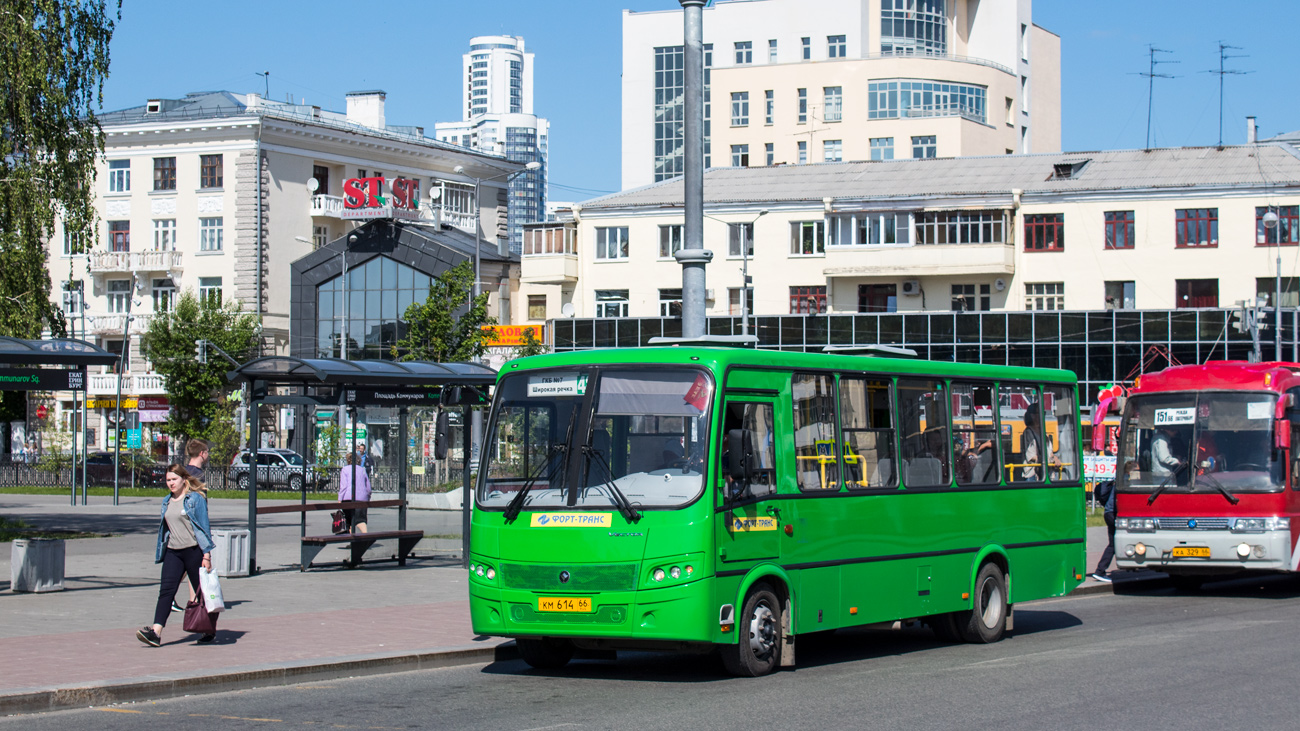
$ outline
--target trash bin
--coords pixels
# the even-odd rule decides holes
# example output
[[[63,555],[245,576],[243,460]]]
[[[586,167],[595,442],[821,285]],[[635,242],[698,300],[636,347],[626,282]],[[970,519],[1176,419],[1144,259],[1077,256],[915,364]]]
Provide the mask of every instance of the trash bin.
[[[249,550],[250,532],[246,529],[231,530],[215,529],[212,533],[215,546],[212,555],[212,564],[218,576],[247,576],[249,572]]]
[[[39,593],[64,590],[65,560],[65,541],[61,539],[18,539],[13,541],[11,555],[11,589],[16,592],[30,592]]]

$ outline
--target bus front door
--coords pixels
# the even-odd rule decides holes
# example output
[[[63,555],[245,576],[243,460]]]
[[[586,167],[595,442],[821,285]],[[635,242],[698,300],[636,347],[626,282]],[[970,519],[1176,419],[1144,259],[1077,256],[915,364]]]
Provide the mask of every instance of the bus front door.
[[[776,488],[774,414],[774,405],[771,400],[748,398],[741,400],[727,400],[726,405],[723,447],[717,475],[717,489],[722,498],[722,510],[717,513],[719,556],[724,563],[779,557],[781,532],[783,525],[779,501],[773,500]],[[752,475],[748,480],[736,481],[728,473],[729,452],[733,447],[724,436],[737,429],[748,430],[752,451]]]

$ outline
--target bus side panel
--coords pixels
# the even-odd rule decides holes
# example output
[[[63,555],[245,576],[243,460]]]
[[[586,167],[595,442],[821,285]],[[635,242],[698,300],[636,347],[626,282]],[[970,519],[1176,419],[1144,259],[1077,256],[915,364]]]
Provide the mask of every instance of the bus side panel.
[[[841,611],[842,602],[840,596],[841,566],[803,569],[798,574],[798,588],[795,593],[796,609],[796,633],[805,633],[842,627],[848,611]]]

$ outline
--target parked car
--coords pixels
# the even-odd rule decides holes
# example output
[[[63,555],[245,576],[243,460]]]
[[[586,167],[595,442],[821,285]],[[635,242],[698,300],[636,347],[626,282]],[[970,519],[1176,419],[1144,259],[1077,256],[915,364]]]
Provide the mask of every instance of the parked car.
[[[112,485],[114,481],[114,453],[101,451],[91,453],[86,457],[85,464],[88,483],[99,485]],[[161,464],[137,465],[135,472],[135,486],[140,487],[152,487],[164,485],[166,466]],[[122,454],[118,467],[119,485],[129,487],[132,483],[132,473],[129,454]]]
[[[324,470],[313,464],[308,464],[302,456],[293,450],[285,449],[259,449],[257,456],[258,467],[257,479],[259,486],[283,485],[294,491],[301,490],[305,482],[310,487],[318,487],[327,483],[327,476]],[[242,490],[249,489],[251,478],[249,466],[250,452],[241,452],[233,460],[228,472],[228,477]]]

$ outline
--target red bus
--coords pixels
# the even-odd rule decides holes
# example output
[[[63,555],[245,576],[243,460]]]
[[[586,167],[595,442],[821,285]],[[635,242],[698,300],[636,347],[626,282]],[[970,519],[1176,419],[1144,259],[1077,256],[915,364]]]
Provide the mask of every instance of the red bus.
[[[1116,556],[1120,569],[1153,569],[1170,574],[1178,588],[1193,589],[1208,579],[1249,572],[1295,572],[1300,559],[1296,541],[1300,525],[1300,500],[1295,493],[1297,466],[1291,458],[1293,439],[1300,441],[1300,411],[1295,408],[1300,387],[1300,363],[1226,361],[1175,367],[1139,377],[1124,408],[1116,484]]]

